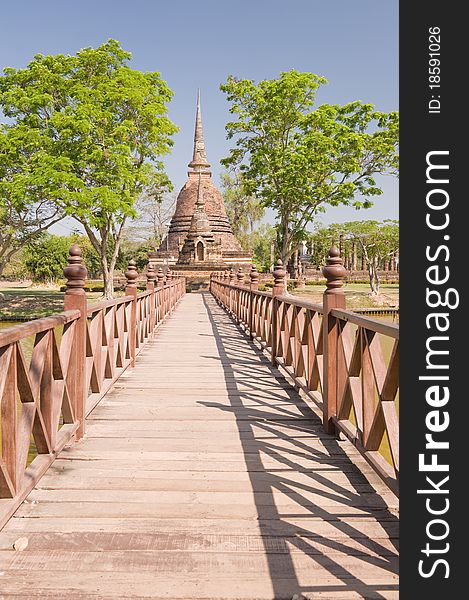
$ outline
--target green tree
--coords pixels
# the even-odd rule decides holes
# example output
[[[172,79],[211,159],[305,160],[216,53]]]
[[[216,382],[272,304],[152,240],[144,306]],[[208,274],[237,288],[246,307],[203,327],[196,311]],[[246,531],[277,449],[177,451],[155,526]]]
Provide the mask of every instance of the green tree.
[[[131,239],[126,236],[123,241],[120,254],[118,261],[118,268],[124,272],[127,268],[129,260],[131,259],[135,260],[138,272],[141,273],[145,270],[148,264],[148,253],[154,250],[154,245],[152,239],[142,241]]]
[[[87,268],[89,279],[94,278],[100,275],[100,258],[87,236],[77,233],[67,236],[54,235],[46,232],[25,247],[24,258],[24,266],[35,281],[45,283],[52,283],[63,279],[63,270],[67,263],[69,250],[72,244],[77,243],[81,249],[84,262]]]
[[[222,193],[227,214],[235,236],[242,241],[245,236],[253,232],[254,226],[264,215],[265,210],[258,199],[254,196],[246,194],[243,185],[242,177],[240,172],[236,170],[232,172],[223,172],[220,177],[221,183]]]
[[[306,237],[306,227],[319,212],[324,212],[327,206],[351,205],[357,208],[366,208],[372,205],[371,198],[383,193],[375,180],[376,174],[397,173],[398,112],[385,113],[376,111],[372,105],[356,101],[342,106],[325,104],[313,109],[317,89],[328,80],[311,73],[293,71],[281,73],[279,79],[265,80],[256,84],[251,80],[239,80],[231,76],[221,87],[231,104],[230,111],[238,119],[226,124],[227,138],[236,138],[236,145],[222,162],[227,167],[239,168],[242,174],[245,192],[259,198],[265,207],[273,208],[277,217],[280,256],[285,265],[300,241]]]
[[[61,220],[64,215],[64,210],[55,204],[48,194],[51,182],[36,176],[40,158],[38,136],[32,135],[24,128],[9,127],[4,124],[0,124],[0,277],[5,267],[17,252],[40,236],[47,228]],[[52,173],[50,178],[54,179],[56,173]],[[2,96],[0,91],[0,109]]]
[[[383,268],[386,261],[399,250],[399,223],[395,220],[385,220],[381,222],[370,220],[331,224],[327,227],[318,228],[312,235],[313,250],[312,261],[319,269],[324,263],[331,244],[342,245],[342,256],[350,254],[355,245],[358,256],[363,257],[368,271],[371,293],[378,294],[380,290],[380,283],[379,270]]]
[[[35,56],[25,69],[6,68],[0,80],[1,109],[11,122],[5,127],[24,139],[24,146],[31,140],[35,151],[28,180],[40,187],[45,198],[52,201],[82,224],[100,259],[106,298],[113,295],[113,275],[126,221],[135,214],[134,206],[137,199],[149,189],[169,189],[170,185],[160,158],[171,150],[173,134],[178,130],[167,116],[167,105],[173,94],[158,72],[143,73],[128,66],[131,55],[122,49],[118,41],[110,40],[97,48],[84,48],[75,55]]]
[[[272,245],[275,245],[277,234],[276,228],[270,225],[264,224],[252,232],[249,237],[250,241],[250,249],[253,253],[253,261],[257,268],[261,272],[269,272],[272,260]]]
[[[369,277],[371,292],[374,295],[379,294],[380,288],[379,268],[383,265],[384,260],[394,255],[399,248],[399,225],[397,220],[386,220],[382,222],[369,220],[358,222],[350,222],[342,224],[345,236],[349,239],[353,240],[358,244],[365,259]]]
[[[332,245],[338,243],[338,236],[335,231],[328,227],[317,227],[313,233],[309,237],[309,242],[312,249],[310,262],[317,269],[321,269],[325,265],[325,260]]]
[[[67,262],[68,251],[71,245],[69,237],[53,235],[46,233],[41,238],[28,246],[26,252],[25,265],[32,277],[34,281],[45,283],[53,283],[63,279],[63,270]]]

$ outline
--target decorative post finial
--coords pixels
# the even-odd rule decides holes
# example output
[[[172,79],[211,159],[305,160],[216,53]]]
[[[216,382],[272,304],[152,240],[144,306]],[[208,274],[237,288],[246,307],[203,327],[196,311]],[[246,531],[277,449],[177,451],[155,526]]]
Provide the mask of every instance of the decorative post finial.
[[[322,268],[322,272],[326,279],[326,285],[327,289],[324,294],[343,294],[343,286],[346,273],[339,250],[334,244],[330,249],[326,261],[326,265]]]
[[[250,286],[252,290],[256,290],[258,289],[259,281],[259,274],[254,264],[252,264],[250,272]]]
[[[238,285],[243,285],[245,276],[243,271],[241,267],[239,267],[237,274],[237,279]]]
[[[125,272],[125,276],[127,280],[127,286],[125,287],[132,288],[136,288],[137,286],[137,282],[138,274],[135,260],[131,259],[132,260],[129,260],[127,271]]]
[[[67,280],[66,287],[67,287],[66,294],[79,295],[85,294],[84,290],[87,274],[87,270],[83,262],[82,252],[79,246],[76,243],[71,246],[69,250],[68,265],[63,270],[64,275]]]
[[[170,282],[173,276],[173,275],[169,267],[168,268],[166,274],[166,282]]]
[[[229,271],[227,268],[223,273],[223,279],[226,281],[224,282],[228,282],[229,278]]]
[[[158,287],[163,287],[164,283],[164,273],[162,267],[160,266],[157,273],[157,283]]]
[[[274,286],[272,290],[272,296],[276,296],[281,295],[285,293],[285,277],[286,273],[281,259],[278,259],[273,273],[274,279]]]
[[[146,280],[147,278],[147,288],[149,284],[151,286],[150,287],[155,284],[156,276],[155,268],[153,264],[154,263],[149,263],[147,267]]]
[[[236,277],[233,267],[230,269],[229,276],[229,282],[232,286],[234,284]]]

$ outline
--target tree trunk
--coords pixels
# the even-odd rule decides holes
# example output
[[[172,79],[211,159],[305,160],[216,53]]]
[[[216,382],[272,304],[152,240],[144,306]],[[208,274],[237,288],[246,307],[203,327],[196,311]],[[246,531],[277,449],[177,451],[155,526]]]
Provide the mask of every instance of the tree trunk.
[[[108,269],[103,267],[102,274],[103,272],[104,290],[104,297],[106,300],[113,299],[114,295],[114,290],[113,273]]]
[[[285,275],[284,278],[284,294],[288,294],[287,278],[288,270],[288,264],[292,254],[288,249],[285,244],[282,247],[281,254],[280,258],[281,258]]]
[[[352,261],[351,268],[352,272],[355,272],[357,269],[357,257],[356,244],[354,240],[352,243]]]
[[[293,252],[292,257],[292,272],[291,274],[292,278],[298,280],[299,278],[299,251],[298,249]]]
[[[372,295],[378,295],[380,288],[380,284],[378,272],[378,264],[376,259],[372,258],[369,262],[368,268],[371,292]]]

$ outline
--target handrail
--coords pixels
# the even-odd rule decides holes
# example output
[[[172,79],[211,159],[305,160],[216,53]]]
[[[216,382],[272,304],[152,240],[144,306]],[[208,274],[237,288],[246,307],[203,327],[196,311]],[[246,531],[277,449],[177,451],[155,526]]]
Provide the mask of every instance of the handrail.
[[[285,302],[294,306],[311,310],[315,311],[321,314],[323,313],[323,305],[299,298],[292,295],[287,295],[283,294],[276,297],[280,301]]]
[[[132,301],[132,296],[124,296],[117,298],[108,300],[104,300],[97,303],[91,304],[87,307],[87,314],[91,314],[107,308]]]
[[[399,340],[399,326],[392,323],[384,323],[371,318],[363,316],[348,310],[332,309],[330,312],[331,316],[351,323],[369,330]]]
[[[4,329],[0,332],[0,348],[7,345],[17,342],[22,339],[31,335],[37,334],[59,326],[64,325],[80,317],[80,311],[76,310],[69,310],[58,314],[23,323]]]
[[[159,274],[156,288],[154,269],[149,266],[147,273],[147,290],[138,294],[135,282],[137,274],[133,261],[129,263],[125,296],[88,305],[84,291],[86,274],[79,247],[74,244],[70,250],[69,265],[63,270],[67,280],[67,290],[64,297],[64,312],[11,327],[0,332],[0,393],[2,410],[0,414],[0,497],[9,501],[0,501],[0,529],[39,480],[65,444],[73,443],[83,437],[86,417],[127,368],[132,366],[138,354],[172,312],[185,292],[185,277],[174,276],[164,284],[164,273]],[[35,335],[31,357],[25,357],[20,340]],[[17,407],[18,399],[21,403],[21,411]]]

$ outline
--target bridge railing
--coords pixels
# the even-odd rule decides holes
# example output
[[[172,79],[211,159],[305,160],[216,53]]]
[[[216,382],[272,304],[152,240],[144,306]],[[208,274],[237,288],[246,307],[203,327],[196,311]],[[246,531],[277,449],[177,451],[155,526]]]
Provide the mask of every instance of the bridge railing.
[[[211,279],[211,292],[220,304],[231,314],[250,337],[258,342],[270,356],[273,364],[283,367],[295,382],[321,410],[324,428],[329,433],[341,432],[354,444],[394,493],[398,494],[399,468],[397,398],[398,394],[399,326],[362,316],[345,309],[345,294],[342,286],[346,273],[337,249],[332,247],[323,270],[327,282],[322,304],[316,304],[285,293],[285,273],[280,260],[276,265],[272,292],[258,291],[259,274],[252,266],[247,286],[241,270],[214,274]]]
[[[161,268],[157,274],[151,264],[147,270],[147,290],[138,293],[136,280],[138,275],[134,261],[130,261],[126,274],[127,282],[124,296],[88,305],[84,289],[87,274],[79,247],[74,244],[70,250],[69,263],[64,271],[67,281],[63,313],[17,325],[0,332],[0,529],[13,513],[65,445],[82,439],[85,428],[85,418],[126,369],[133,366],[136,357],[161,324],[171,313],[185,292],[185,278],[168,271],[165,276]],[[28,340],[33,345],[30,357],[26,355],[23,347]]]

